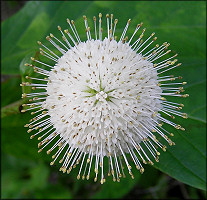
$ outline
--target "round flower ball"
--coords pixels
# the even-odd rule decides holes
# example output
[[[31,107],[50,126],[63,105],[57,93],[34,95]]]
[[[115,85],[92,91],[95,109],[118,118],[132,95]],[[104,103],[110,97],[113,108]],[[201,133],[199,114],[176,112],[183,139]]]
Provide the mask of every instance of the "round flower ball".
[[[24,126],[29,128],[27,133],[32,133],[30,139],[36,137],[40,140],[38,153],[47,148],[47,154],[53,153],[51,165],[58,161],[61,165],[60,171],[70,173],[72,168],[79,167],[77,178],[88,179],[93,171],[95,182],[99,177],[102,184],[106,181],[106,174],[111,175],[114,181],[119,181],[128,172],[134,178],[132,171],[134,165],[142,174],[144,170],[143,164],[153,164],[154,160],[159,163],[159,148],[166,152],[166,146],[159,141],[161,137],[170,145],[176,144],[169,138],[174,135],[163,128],[162,124],[169,124],[177,129],[186,130],[172,121],[176,115],[187,119],[187,114],[180,111],[184,105],[179,103],[168,101],[167,96],[180,97],[187,97],[189,94],[180,94],[184,91],[182,86],[187,82],[180,82],[181,76],[166,75],[168,71],[181,65],[175,58],[177,54],[168,56],[171,51],[167,49],[170,44],[166,42],[161,45],[155,44],[157,37],[154,37],[155,33],[144,39],[145,28],[142,29],[143,22],[137,25],[132,35],[127,36],[127,31],[131,22],[129,18],[120,37],[115,36],[118,19],[113,20],[113,15],[106,14],[106,31],[102,27],[102,15],[100,12],[99,19],[93,18],[94,24],[88,25],[87,17],[83,16],[87,41],[81,40],[73,20],[66,19],[70,28],[63,31],[59,25],[58,28],[60,34],[58,38],[52,34],[46,38],[53,48],[51,48],[39,41],[41,55],[49,59],[48,63],[32,57],[32,64],[24,64],[33,68],[37,75],[31,77],[27,76],[28,82],[23,82],[20,86],[31,87],[32,93],[23,93],[22,97],[27,99],[28,103],[23,104],[24,108],[22,112],[30,111],[34,117]]]

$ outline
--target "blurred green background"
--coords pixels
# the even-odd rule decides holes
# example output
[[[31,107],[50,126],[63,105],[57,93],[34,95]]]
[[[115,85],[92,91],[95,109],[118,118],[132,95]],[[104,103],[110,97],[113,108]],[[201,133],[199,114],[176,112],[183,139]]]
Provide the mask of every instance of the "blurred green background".
[[[27,2],[11,1],[4,1],[2,5],[1,39],[1,141],[1,168],[2,172],[1,181],[1,194],[3,199],[12,198],[42,199],[99,198],[121,198],[126,199],[130,198],[151,199],[202,199],[206,198],[206,3],[202,1],[138,1],[58,1],[31,1]],[[173,52],[179,53],[179,61],[183,63],[182,67],[170,72],[175,75],[181,75],[188,83],[185,88],[190,97],[178,100],[185,104],[184,110],[190,117],[186,120],[175,118],[187,130],[183,132],[172,129],[176,146],[169,147],[166,152],[161,152],[160,162],[152,166],[146,165],[144,175],[134,171],[135,179],[133,180],[128,176],[119,183],[111,181],[110,177],[106,179],[106,183],[101,186],[99,182],[94,183],[92,178],[88,181],[76,180],[77,170],[72,170],[71,175],[63,174],[58,170],[60,166],[49,166],[51,159],[44,150],[41,154],[37,153],[37,143],[35,139],[31,141],[28,134],[23,126],[30,120],[30,114],[20,113],[21,97],[22,89],[19,85],[26,74],[23,64],[27,61],[28,56],[35,56],[38,50],[37,40],[45,42],[45,37],[51,32],[58,36],[57,24],[67,29],[66,18],[74,19],[81,38],[85,38],[82,15],[86,15],[91,23],[94,15],[98,16],[99,11],[104,15],[108,13],[119,19],[116,33],[120,34],[129,18],[133,20],[128,34],[132,33],[137,23],[144,22],[148,35],[155,31],[159,44],[168,41]],[[13,10],[20,10],[13,15]],[[12,17],[6,17],[12,13]]]

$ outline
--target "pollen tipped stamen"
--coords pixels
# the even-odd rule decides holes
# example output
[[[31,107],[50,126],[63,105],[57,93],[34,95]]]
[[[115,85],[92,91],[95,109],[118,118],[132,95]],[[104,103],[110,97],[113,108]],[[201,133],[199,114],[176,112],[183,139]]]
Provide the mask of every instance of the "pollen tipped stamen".
[[[51,38],[54,38],[54,35],[52,34],[50,34],[50,38],[48,35],[46,38],[60,53],[64,55],[66,52],[66,51],[54,42]]]
[[[57,62],[57,59],[53,56],[48,53],[42,49],[40,47],[40,54],[50,59],[50,60],[54,60],[52,61]],[[54,55],[58,58],[59,58],[55,53]],[[51,50],[51,52],[52,52],[52,51]]]
[[[99,40],[103,41],[102,40],[102,30],[101,26],[102,20],[102,15],[103,14],[99,13]]]
[[[71,22],[68,18],[67,21],[75,37],[79,44],[80,42],[81,44],[81,40],[75,26],[75,23],[72,19]],[[72,24],[72,25],[71,26],[71,24]]]
[[[77,46],[77,45],[74,39],[70,33],[68,29],[65,29],[64,31],[69,37],[75,46]]]
[[[124,38],[130,23],[131,23],[131,19],[129,19],[123,31],[119,41],[122,41]]]

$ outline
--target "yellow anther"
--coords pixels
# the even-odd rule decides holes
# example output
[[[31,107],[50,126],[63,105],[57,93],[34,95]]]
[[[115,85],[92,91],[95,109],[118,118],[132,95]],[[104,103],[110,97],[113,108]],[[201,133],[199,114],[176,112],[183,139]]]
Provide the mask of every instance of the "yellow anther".
[[[50,154],[51,152],[51,150],[49,150],[48,149],[47,154]]]
[[[157,40],[157,37],[155,37],[154,36],[153,41]]]
[[[166,151],[166,148],[168,148],[164,145],[163,144],[162,150],[165,151]]]
[[[136,167],[139,171],[140,169],[139,165],[136,165]]]
[[[65,42],[66,41],[66,37],[62,36],[62,38]]]
[[[40,45],[41,45],[43,44],[39,41],[36,42]]]
[[[65,173],[66,172],[66,168],[64,167],[63,166],[62,172]]]
[[[183,118],[187,119],[188,118],[187,113],[183,113]]]
[[[151,161],[149,161],[149,164],[153,165],[155,164]]]
[[[144,35],[142,33],[139,38],[143,38]]]
[[[42,145],[42,142],[38,143],[38,147],[39,149]]]
[[[94,170],[97,175],[98,173],[98,169],[96,167],[95,170]]]
[[[24,92],[22,95],[22,98],[26,98],[27,96],[26,92],[25,94]]]
[[[181,96],[184,98],[189,97],[189,94],[185,94]]]
[[[31,134],[30,139],[33,139],[34,137],[34,135],[32,135]]]
[[[89,175],[87,175],[86,179],[89,180]]]
[[[140,171],[141,174],[145,173],[144,172],[144,168],[141,168]]]
[[[169,42],[166,46],[168,47],[169,45],[170,47],[170,43]]]
[[[68,174],[71,172],[72,168],[71,166],[67,171],[67,175]]]
[[[146,164],[148,163],[144,160],[142,160],[144,164]]]
[[[39,153],[43,150],[41,149],[37,151],[39,152],[37,153]]]

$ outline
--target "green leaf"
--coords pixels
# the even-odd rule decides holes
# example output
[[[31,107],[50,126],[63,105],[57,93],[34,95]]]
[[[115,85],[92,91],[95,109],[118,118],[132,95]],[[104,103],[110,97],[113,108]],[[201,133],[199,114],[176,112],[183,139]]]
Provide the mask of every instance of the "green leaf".
[[[29,183],[29,187],[39,189],[45,189],[47,186],[47,180],[49,176],[49,171],[48,167],[44,166],[46,165],[42,163],[38,163],[40,164],[34,168],[31,168],[30,175],[31,173],[31,179]]]
[[[1,107],[7,106],[9,104],[13,104],[15,102],[20,100],[22,92],[20,85],[21,81],[21,76],[19,75],[12,76],[8,75],[2,75],[1,84]]]
[[[135,27],[137,23],[143,21],[146,28],[146,35],[155,31],[158,38],[159,43],[167,41],[171,43],[171,49],[179,53],[178,59],[183,65],[163,75],[171,74],[183,76],[184,80],[188,82],[185,88],[190,97],[185,99],[176,99],[180,103],[185,102],[184,111],[189,114],[189,119],[185,120],[176,119],[178,123],[185,127],[186,132],[182,133],[176,131],[168,127],[167,129],[175,133],[174,139],[176,146],[168,148],[167,152],[161,154],[159,163],[154,165],[156,168],[185,183],[198,188],[206,189],[206,175],[205,171],[206,151],[205,137],[206,113],[206,74],[205,60],[206,56],[206,26],[205,24],[206,6],[205,2],[159,1],[141,1],[137,2],[123,1],[104,2],[88,1],[83,2],[55,1],[32,1],[27,3],[23,9],[12,17],[2,23],[2,74],[19,74],[19,65],[23,58],[31,52],[36,52],[38,47],[36,43],[37,39],[45,42],[45,37],[51,32],[59,38],[60,35],[56,27],[59,25],[65,29],[68,27],[65,20],[68,17],[75,20],[77,28],[81,38],[85,39],[86,37],[82,15],[87,15],[89,24],[93,23],[92,19],[93,15],[97,16],[99,12],[103,12],[103,17],[107,13],[113,13],[115,18],[120,19],[117,28],[117,36],[122,32],[128,18],[132,18],[131,27]],[[30,116],[18,114],[6,117],[2,121],[2,126],[3,150],[17,156],[33,157],[37,154],[34,145],[34,141],[30,142],[23,125]],[[4,106],[10,103],[17,101],[13,95],[11,99],[7,97],[9,93],[4,93],[2,98],[5,102]],[[20,90],[18,85],[12,89],[16,95],[20,95],[15,92]],[[132,34],[135,28],[129,28],[127,34]],[[105,187],[102,194],[109,188]],[[132,181],[129,185],[128,190],[130,190]],[[114,195],[119,197],[119,194]]]
[[[10,115],[18,114],[20,111],[22,104],[22,100],[20,100],[18,101],[13,103],[6,106],[1,109],[1,118],[3,118]]]
[[[18,74],[19,72],[18,66],[22,60],[28,53],[36,51],[38,47],[37,42],[39,40],[41,40],[47,36],[50,32],[54,32],[59,34],[57,28],[58,25],[65,25],[62,27],[67,27],[66,20],[67,17],[71,17],[76,20],[78,16],[82,18],[79,13],[92,3],[90,2],[82,2],[81,4],[78,2],[73,2],[73,6],[67,2],[61,2],[55,1],[51,3],[49,2],[44,2],[32,1],[34,2],[29,2],[24,6],[22,10],[7,20],[2,23],[2,46],[5,48],[2,48],[2,61],[1,59],[2,67],[2,74]],[[74,10],[74,7],[78,7],[77,11]],[[67,15],[70,13],[70,16]]]
[[[168,148],[166,152],[161,152],[160,159],[160,163],[155,163],[155,167],[182,182],[190,185],[197,188],[205,190],[206,188],[206,147],[206,123],[189,118],[185,122],[185,126],[186,132],[177,131],[173,128],[167,126],[167,130],[174,133],[174,137],[172,139],[176,145]]]
[[[1,130],[2,136],[1,134],[2,144],[2,150],[4,153],[8,153],[17,157],[27,159],[31,159],[29,160],[35,159],[39,160],[40,159],[48,159],[48,161],[51,161],[49,157],[42,154],[38,154],[37,152],[38,150],[37,145],[38,141],[36,140],[30,141],[30,136],[27,132],[27,129],[23,127],[28,122],[31,117],[29,113],[21,113],[19,112],[18,114],[14,114],[9,116],[5,116],[5,117],[1,119]]]
[[[56,184],[51,184],[49,178],[51,172],[49,171],[51,167],[44,163],[40,161],[33,161],[26,159],[20,159],[3,153],[1,158],[5,161],[2,164],[2,171],[5,171],[2,175],[2,193],[1,197],[4,199],[51,199],[55,198],[60,199],[65,199],[72,198],[70,191],[67,187],[67,184],[64,184],[64,182],[59,182]]]

